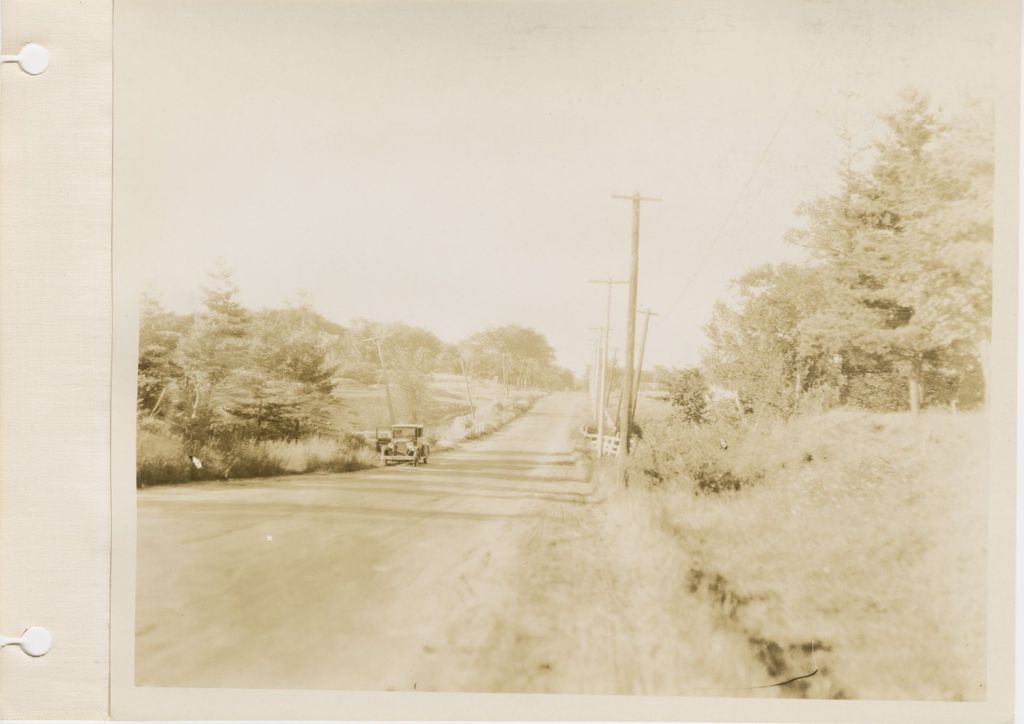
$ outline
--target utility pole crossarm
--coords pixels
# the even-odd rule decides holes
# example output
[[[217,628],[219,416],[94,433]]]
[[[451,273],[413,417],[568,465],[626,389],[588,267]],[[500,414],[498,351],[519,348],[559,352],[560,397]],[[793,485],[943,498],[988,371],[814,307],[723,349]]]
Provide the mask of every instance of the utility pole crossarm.
[[[664,199],[657,197],[647,197],[637,193],[630,195],[624,195],[612,194],[610,198],[628,200],[640,202],[644,201],[651,202],[662,202]]]

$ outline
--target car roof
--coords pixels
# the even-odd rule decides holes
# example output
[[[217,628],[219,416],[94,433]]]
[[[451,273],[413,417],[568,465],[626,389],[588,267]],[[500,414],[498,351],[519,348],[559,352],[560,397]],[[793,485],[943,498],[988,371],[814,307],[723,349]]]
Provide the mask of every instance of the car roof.
[[[392,426],[394,428],[404,427],[419,428],[423,428],[423,424],[413,423],[399,423]]]

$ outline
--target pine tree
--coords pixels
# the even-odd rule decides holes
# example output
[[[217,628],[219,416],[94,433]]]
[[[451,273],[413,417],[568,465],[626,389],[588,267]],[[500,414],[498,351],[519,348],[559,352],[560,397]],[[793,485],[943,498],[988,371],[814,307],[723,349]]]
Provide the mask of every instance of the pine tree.
[[[174,394],[176,384],[181,374],[181,370],[175,355],[177,347],[191,320],[189,316],[179,316],[167,311],[151,296],[144,294],[140,307],[138,376],[137,381],[137,404],[139,412],[151,417],[166,413],[171,407],[170,399]]]
[[[941,121],[924,96],[907,91],[898,110],[882,117],[888,135],[874,145],[871,168],[861,172],[849,161],[841,171],[841,191],[800,208],[808,226],[791,234],[791,240],[812,250],[827,267],[834,282],[828,305],[806,322],[803,329],[822,347],[844,348],[864,357],[875,357],[898,368],[905,377],[910,410],[916,413],[921,403],[925,369],[939,369],[966,344],[982,349],[988,334],[991,278],[991,158],[977,125],[972,136]]]
[[[249,365],[250,341],[250,314],[237,301],[238,288],[228,271],[219,268],[210,274],[210,282],[202,288],[204,309],[197,316],[195,322],[178,347],[177,362],[182,371],[182,406],[176,420],[179,429],[188,444],[194,446],[205,444],[211,437],[227,434],[231,427],[226,408],[230,395],[230,387],[223,384],[234,372]]]

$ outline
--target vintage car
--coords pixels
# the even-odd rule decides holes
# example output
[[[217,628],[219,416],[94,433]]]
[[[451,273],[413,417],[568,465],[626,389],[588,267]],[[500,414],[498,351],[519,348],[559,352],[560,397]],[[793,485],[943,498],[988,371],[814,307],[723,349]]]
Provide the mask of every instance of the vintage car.
[[[382,463],[387,465],[410,461],[414,466],[428,463],[430,445],[425,441],[423,425],[409,423],[394,425],[390,428],[377,428],[376,435],[376,447],[380,454]]]

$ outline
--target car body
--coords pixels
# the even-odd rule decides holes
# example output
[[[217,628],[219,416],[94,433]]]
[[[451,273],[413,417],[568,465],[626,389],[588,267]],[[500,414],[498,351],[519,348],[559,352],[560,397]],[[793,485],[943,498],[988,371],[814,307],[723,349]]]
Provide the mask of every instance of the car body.
[[[430,448],[429,444],[425,441],[423,425],[415,423],[394,424],[389,428],[378,428],[376,436],[376,446],[381,458],[382,464],[386,465],[410,462],[415,466],[428,463]]]

